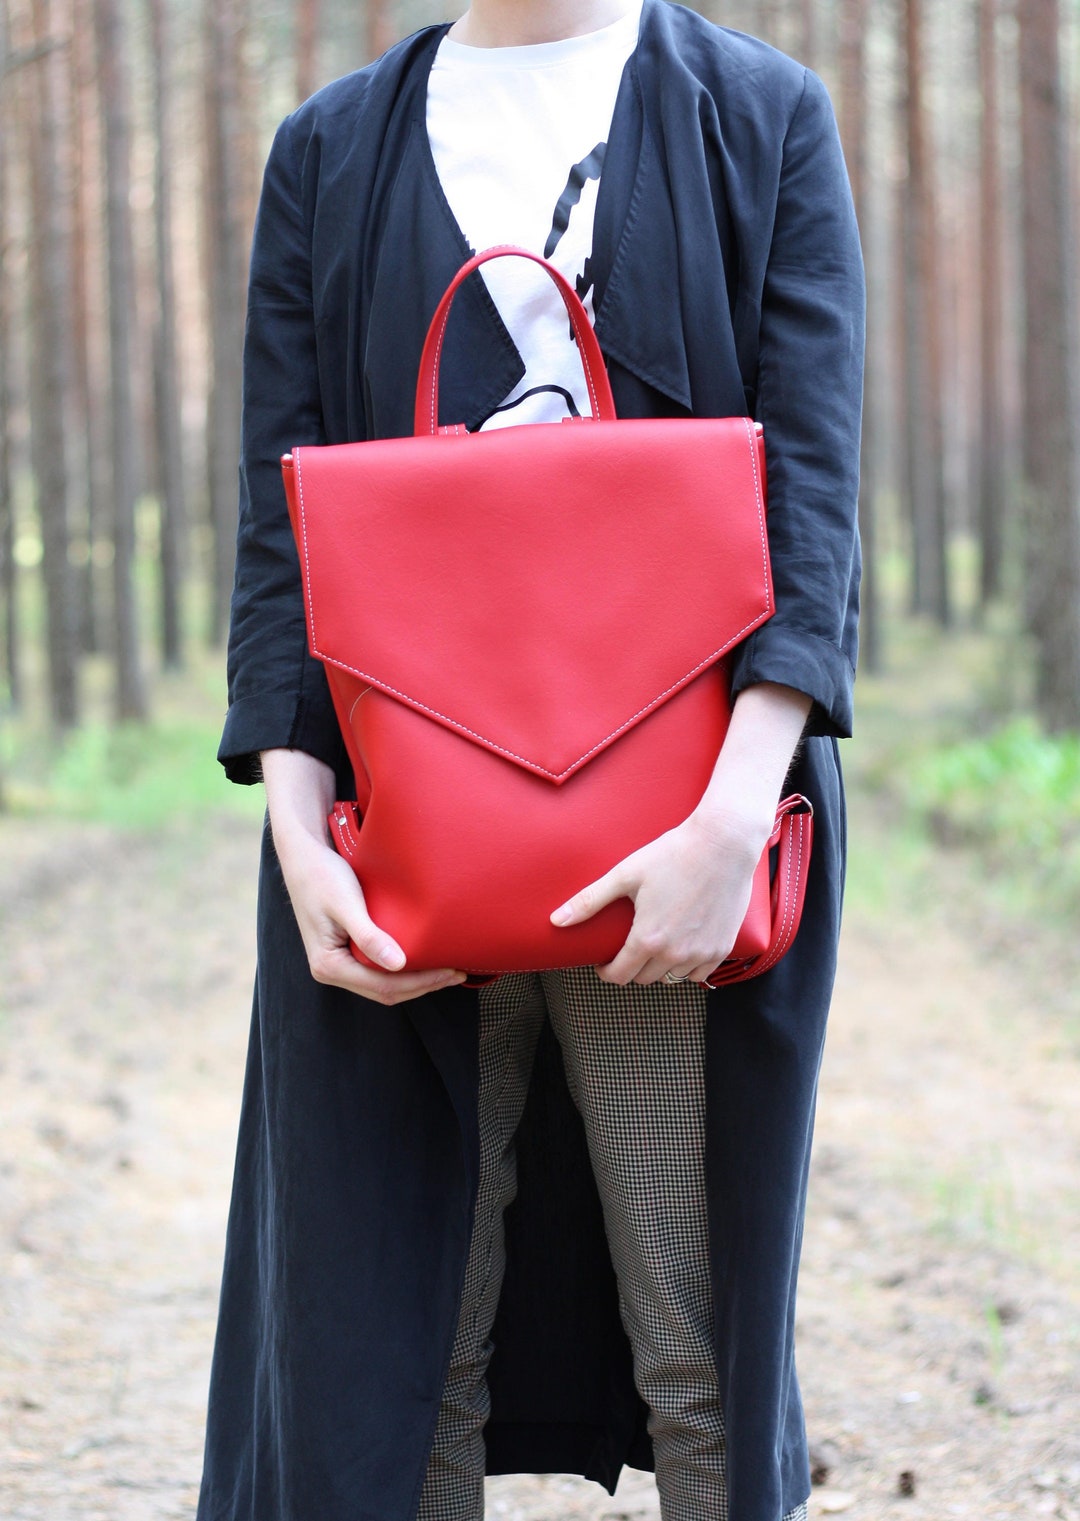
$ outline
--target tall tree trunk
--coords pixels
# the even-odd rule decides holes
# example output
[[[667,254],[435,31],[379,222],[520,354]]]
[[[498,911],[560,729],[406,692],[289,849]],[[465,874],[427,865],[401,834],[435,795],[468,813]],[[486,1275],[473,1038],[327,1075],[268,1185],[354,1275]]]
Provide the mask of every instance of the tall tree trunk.
[[[1003,323],[1002,218],[1002,176],[1000,134],[999,77],[996,29],[999,0],[976,0],[981,111],[980,124],[979,205],[980,288],[978,385],[977,516],[980,557],[980,603],[984,607],[1002,591],[1002,565],[1006,470]]]
[[[295,94],[298,102],[304,102],[316,89],[317,48],[321,10],[321,0],[297,0],[295,16],[295,38],[296,71]]]
[[[105,145],[108,269],[108,308],[113,521],[113,606],[116,671],[115,710],[118,718],[144,719],[147,706],[140,662],[134,572],[137,471],[135,448],[137,424],[132,378],[135,312],[134,257],[130,207],[130,98],[127,39],[117,0],[94,0],[97,53]]]
[[[1020,0],[1019,13],[1025,333],[1024,355],[1025,383],[1024,463],[1028,503],[1029,583],[1028,605],[1037,646],[1037,697],[1041,718],[1052,731],[1080,727],[1080,518],[1078,514],[1074,396],[1070,339],[1073,323],[1069,256],[1070,208],[1065,140],[1067,114],[1061,83],[1059,0]]]
[[[897,286],[896,321],[899,328],[901,362],[899,420],[901,431],[901,484],[904,515],[910,538],[910,581],[908,611],[918,615],[927,608],[927,548],[924,515],[918,506],[926,497],[922,418],[922,378],[925,366],[918,294],[918,264],[914,217],[912,213],[912,188],[909,174],[898,187],[896,214],[900,232],[900,253]]]
[[[72,42],[70,53],[72,110],[73,226],[73,400],[76,416],[73,464],[79,477],[77,500],[73,500],[73,533],[84,542],[74,568],[79,646],[86,653],[98,652],[108,645],[103,609],[99,605],[94,549],[97,540],[108,533],[109,469],[100,356],[95,350],[92,331],[96,316],[91,299],[91,279],[97,268],[90,253],[101,232],[97,191],[101,181],[96,80],[90,0],[71,0]]]
[[[802,63],[813,69],[819,68],[819,44],[818,9],[817,0],[798,0],[797,20],[798,24],[798,39],[797,56]]]
[[[259,83],[248,61],[257,14],[253,0],[232,0],[235,7],[233,58],[232,68],[238,81],[236,99],[238,151],[236,173],[240,186],[239,229],[239,254],[236,265],[241,305],[239,329],[241,343],[243,336],[243,312],[251,238],[261,189],[264,146],[258,123]]]
[[[783,12],[784,0],[758,0],[757,8],[758,22],[755,29],[762,38],[773,46],[781,47],[784,39]]]
[[[224,638],[232,587],[237,525],[238,465],[245,270],[243,132],[239,102],[242,97],[242,62],[239,50],[240,22],[236,0],[206,0],[204,13],[206,190],[205,219],[211,362],[207,425],[208,496],[214,548],[210,627],[211,642],[218,643]]]
[[[28,69],[33,98],[32,139],[29,154],[31,190],[31,451],[42,537],[50,714],[59,729],[73,727],[79,716],[76,664],[76,636],[69,551],[69,474],[67,456],[71,408],[70,315],[70,231],[66,210],[69,198],[64,180],[61,145],[68,104],[63,90],[67,75],[62,52],[54,47]],[[52,22],[50,0],[32,0],[34,38],[40,43],[50,38]]]
[[[368,59],[372,60],[380,56],[396,40],[391,13],[390,0],[366,0],[366,50]]]
[[[934,174],[923,85],[925,55],[922,0],[903,0],[908,168],[905,280],[907,288],[906,321],[911,348],[908,391],[909,473],[912,494],[915,573],[914,604],[917,611],[929,613],[944,627],[952,621],[946,559],[947,520],[944,475],[944,449],[938,231]]]
[[[158,304],[153,352],[156,448],[156,486],[160,516],[160,637],[164,667],[179,668],[182,663],[181,590],[185,559],[186,513],[184,496],[181,397],[176,309],[176,287],[172,234],[172,158],[170,124],[171,84],[169,73],[170,46],[165,0],[148,0],[153,74],[153,124],[155,143],[155,242]]]
[[[3,646],[2,680],[10,707],[18,709],[22,696],[18,635],[17,575],[14,554],[14,521],[13,464],[11,446],[11,421],[14,402],[12,344],[14,325],[12,256],[14,248],[14,219],[12,214],[9,151],[14,117],[9,108],[10,91],[0,95],[0,640]],[[8,0],[0,0],[0,79],[5,75],[11,50]]]
[[[867,104],[866,55],[869,0],[841,0],[839,23],[839,116],[856,210],[865,246],[869,221],[867,158]],[[872,672],[881,669],[881,624],[878,592],[873,441],[876,436],[877,406],[877,385],[876,348],[871,331],[867,354],[860,482],[859,522],[863,556],[860,646],[863,666]],[[873,277],[872,262],[867,251],[868,276]]]

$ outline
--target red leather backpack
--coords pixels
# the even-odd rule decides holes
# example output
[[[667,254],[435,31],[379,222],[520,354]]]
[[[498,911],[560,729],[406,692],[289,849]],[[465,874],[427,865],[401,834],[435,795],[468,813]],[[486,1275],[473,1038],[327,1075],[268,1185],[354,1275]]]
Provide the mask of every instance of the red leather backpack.
[[[525,250],[497,247],[473,257],[455,276],[431,322],[418,376],[415,437],[293,449],[282,464],[300,559],[311,652],[323,662],[355,776],[357,801],[337,804],[329,820],[333,840],[361,882],[371,917],[403,947],[411,970],[455,966],[477,974],[608,962],[631,928],[632,903],[621,899],[582,925],[556,929],[550,912],[634,850],[683,820],[701,800],[731,716],[725,655],[774,611],[767,542],[764,445],[760,427],[746,418],[618,420],[598,343],[580,300],[555,268]],[[522,255],[543,266],[559,288],[579,347],[594,412],[592,418],[474,433],[438,426],[439,363],[451,302],[460,284],[487,259]],[[811,806],[795,796],[783,801],[732,956],[709,979],[714,986],[759,974],[780,960],[799,927],[812,839]]]

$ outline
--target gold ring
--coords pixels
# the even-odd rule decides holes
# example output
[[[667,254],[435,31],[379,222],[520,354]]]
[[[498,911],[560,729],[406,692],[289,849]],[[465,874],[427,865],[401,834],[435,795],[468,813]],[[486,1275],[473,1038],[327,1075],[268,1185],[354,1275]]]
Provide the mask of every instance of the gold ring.
[[[673,984],[680,983],[688,980],[689,974],[677,976],[670,970],[664,973],[663,980],[668,983]]]

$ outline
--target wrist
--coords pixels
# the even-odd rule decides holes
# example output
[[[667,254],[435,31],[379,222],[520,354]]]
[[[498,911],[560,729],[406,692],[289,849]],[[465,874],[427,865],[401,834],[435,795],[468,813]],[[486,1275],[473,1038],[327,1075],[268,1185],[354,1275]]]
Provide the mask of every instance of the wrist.
[[[809,711],[810,698],[800,692],[773,684],[763,684],[745,689],[735,703],[729,728],[711,778],[695,813],[708,828],[757,840],[761,849],[772,831],[777,804]]]
[[[775,802],[766,794],[758,798],[750,797],[741,789],[734,787],[730,790],[716,791],[711,788],[686,821],[690,831],[705,841],[710,848],[721,849],[727,854],[744,858],[750,864],[756,863],[764,849],[772,830],[775,818]]]
[[[283,865],[294,860],[300,860],[315,847],[324,848],[330,845],[327,816],[334,803],[336,780],[333,770],[324,763],[302,751],[277,749],[262,752],[261,759],[269,813],[276,851]]]
[[[281,864],[288,869],[302,869],[305,860],[310,858],[313,851],[332,847],[331,838],[325,815],[316,818],[312,818],[283,809],[269,811],[276,853]]]

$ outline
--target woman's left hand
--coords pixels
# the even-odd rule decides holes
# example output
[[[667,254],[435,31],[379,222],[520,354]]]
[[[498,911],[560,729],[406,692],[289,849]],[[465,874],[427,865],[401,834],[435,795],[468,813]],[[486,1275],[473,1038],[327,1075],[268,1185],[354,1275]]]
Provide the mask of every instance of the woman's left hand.
[[[626,857],[604,876],[583,889],[551,916],[553,922],[561,927],[586,921],[609,903],[628,896],[636,908],[630,935],[613,961],[596,969],[601,979],[622,985],[634,982],[648,986],[667,974],[702,983],[730,953],[747,909],[754,870],[773,827],[773,811],[765,818],[694,813],[683,823]]]
[[[625,858],[601,878],[581,890],[550,917],[560,927],[583,922],[620,897],[630,897],[635,909],[631,932],[616,958],[596,970],[602,979],[620,984],[651,984],[670,974],[703,982],[730,953],[747,909],[754,870],[772,831],[781,789],[809,712],[810,698],[797,690],[773,683],[761,683],[742,690],[735,702],[728,732],[699,807],[682,823]]]

